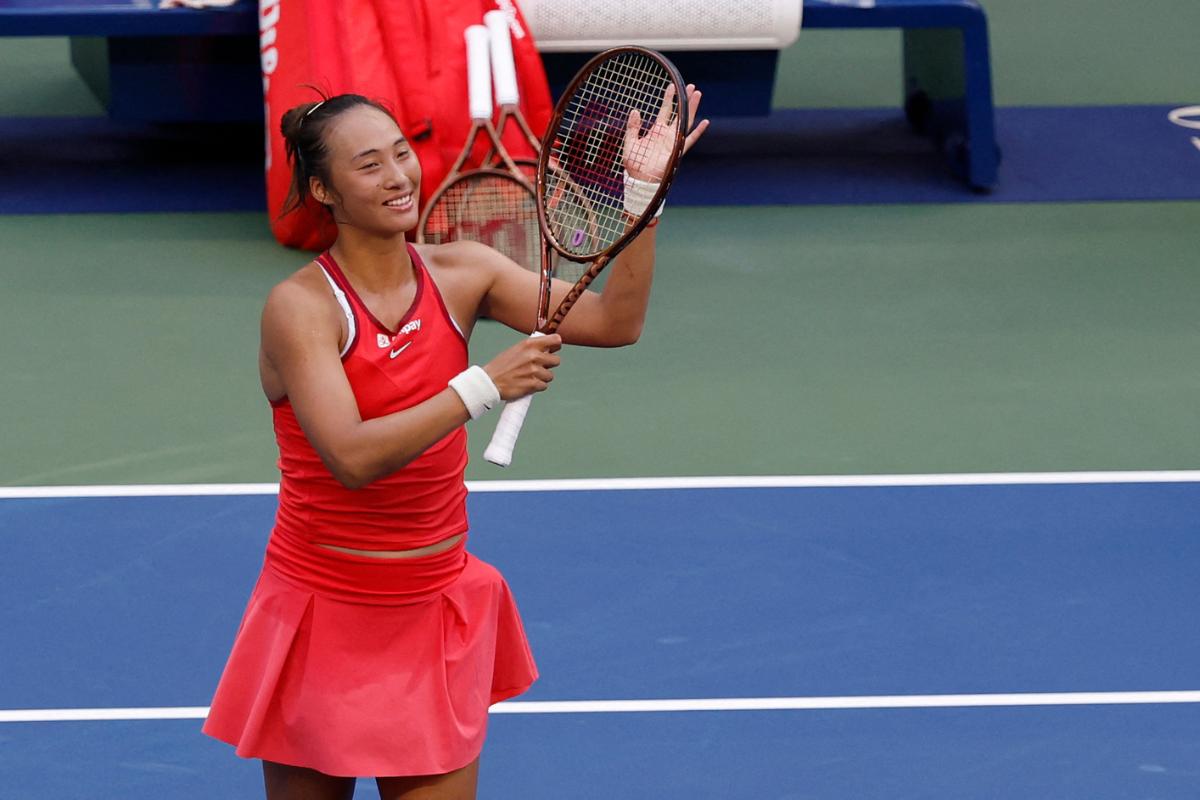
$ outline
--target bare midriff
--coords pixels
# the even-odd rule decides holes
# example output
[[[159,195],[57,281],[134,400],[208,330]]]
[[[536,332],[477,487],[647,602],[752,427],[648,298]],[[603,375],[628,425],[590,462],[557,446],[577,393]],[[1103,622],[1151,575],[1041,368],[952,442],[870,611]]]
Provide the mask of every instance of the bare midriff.
[[[366,550],[349,548],[333,545],[317,543],[321,547],[340,552],[357,556],[362,556],[378,558],[412,558],[437,554],[450,549],[459,543],[463,538],[464,534],[459,534],[436,543],[419,548],[404,550]]]

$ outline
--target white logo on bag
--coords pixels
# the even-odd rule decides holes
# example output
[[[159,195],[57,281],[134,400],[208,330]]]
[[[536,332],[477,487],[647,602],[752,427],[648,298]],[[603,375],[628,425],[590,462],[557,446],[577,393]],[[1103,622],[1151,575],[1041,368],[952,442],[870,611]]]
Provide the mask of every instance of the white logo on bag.
[[[269,100],[270,79],[279,66],[279,52],[276,46],[277,38],[277,28],[281,15],[280,0],[262,0],[259,7],[260,54],[263,88],[265,119],[272,119]],[[266,125],[265,160],[265,169],[269,172],[271,168],[272,156],[270,134],[271,127]]]

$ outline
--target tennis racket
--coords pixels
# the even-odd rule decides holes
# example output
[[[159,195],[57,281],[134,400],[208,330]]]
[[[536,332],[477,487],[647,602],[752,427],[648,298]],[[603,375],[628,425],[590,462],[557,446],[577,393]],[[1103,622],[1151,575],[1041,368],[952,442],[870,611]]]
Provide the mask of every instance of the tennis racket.
[[[689,118],[686,89],[678,70],[662,54],[640,47],[618,47],[597,55],[576,75],[557,104],[541,146],[537,171],[537,208],[543,241],[543,256],[534,336],[553,333],[585,290],[611,260],[649,224],[674,178],[684,147]],[[528,395],[506,405],[484,457],[499,466],[508,466],[533,395]],[[552,255],[588,266],[553,313],[549,313]],[[658,184],[645,210],[636,216],[626,210],[625,197],[629,173]]]
[[[469,101],[472,124],[462,151],[419,218],[416,241],[438,244],[464,240],[481,242],[494,248],[518,263],[533,269],[539,262],[541,249],[536,203],[531,184],[524,178],[501,144],[491,123],[492,107],[491,71],[489,65],[487,28],[475,24],[466,30]],[[499,160],[496,167],[487,166],[468,170],[463,170],[480,137],[484,137]]]
[[[484,14],[484,21],[490,36],[490,52],[496,101],[500,108],[499,115],[495,124],[498,138],[502,140],[510,120],[527,140],[535,154],[535,158],[516,158],[512,160],[532,184],[536,178],[537,161],[536,156],[540,151],[541,144],[528,125],[519,107],[520,98],[513,55],[509,17],[504,11],[494,10]],[[499,160],[498,155],[494,152],[489,154],[485,163],[494,163]]]

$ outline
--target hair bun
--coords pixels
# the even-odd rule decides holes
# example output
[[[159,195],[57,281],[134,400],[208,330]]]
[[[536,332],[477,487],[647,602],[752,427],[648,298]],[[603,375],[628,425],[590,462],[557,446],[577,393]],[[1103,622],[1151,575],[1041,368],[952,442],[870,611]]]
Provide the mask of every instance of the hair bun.
[[[302,104],[294,107],[285,112],[281,118],[280,131],[285,140],[294,145],[299,135],[300,129],[306,116],[324,100]]]

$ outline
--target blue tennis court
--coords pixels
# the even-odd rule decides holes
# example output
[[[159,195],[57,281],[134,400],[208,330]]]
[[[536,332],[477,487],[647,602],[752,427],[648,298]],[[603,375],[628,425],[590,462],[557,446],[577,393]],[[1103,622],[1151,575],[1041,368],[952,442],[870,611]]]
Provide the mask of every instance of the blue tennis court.
[[[518,598],[543,676],[528,695],[494,708],[479,792],[484,797],[1059,798],[1191,798],[1200,790],[1199,646],[1191,612],[1200,601],[1193,565],[1200,556],[1194,516],[1200,497],[1200,474],[1132,474],[510,482],[474,485],[472,549],[504,570]],[[199,734],[199,725],[257,570],[274,509],[272,486],[11,488],[0,502],[0,523],[10,557],[0,566],[6,655],[0,662],[0,751],[5,797],[77,798],[82,785],[103,786],[105,796],[186,798],[252,796],[260,790],[259,768]],[[572,519],[568,526],[525,524],[533,507],[544,520]],[[360,796],[373,796],[374,785],[360,781]]]

